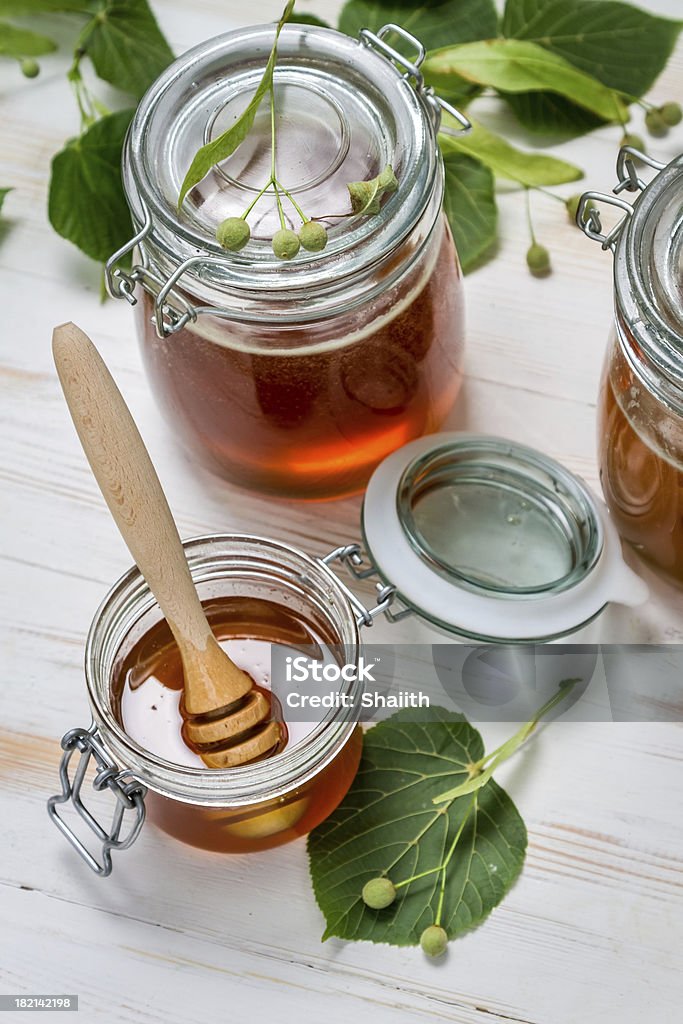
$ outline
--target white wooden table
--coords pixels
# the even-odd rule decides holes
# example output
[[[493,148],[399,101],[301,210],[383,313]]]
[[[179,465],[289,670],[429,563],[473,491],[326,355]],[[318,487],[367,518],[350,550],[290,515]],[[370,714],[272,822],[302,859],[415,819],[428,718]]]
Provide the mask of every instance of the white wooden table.
[[[16,187],[5,204],[9,224],[0,247],[1,328],[2,629],[0,992],[78,993],[85,1019],[107,1021],[324,1020],[329,1024],[425,1021],[626,1024],[680,1020],[683,991],[680,951],[683,946],[683,733],[681,725],[571,724],[547,729],[501,775],[529,825],[530,849],[521,881],[482,927],[453,945],[442,963],[427,962],[419,950],[319,941],[323,923],[310,890],[303,840],[262,855],[227,857],[202,853],[166,839],[149,825],[106,882],[93,876],[48,822],[44,802],[57,786],[58,740],[67,728],[89,721],[81,666],[86,629],[101,596],[130,562],[85,464],[56,381],[48,348],[53,325],[72,318],[90,332],[118,380],[145,436],[184,535],[236,529],[270,534],[317,554],[358,537],[359,499],[318,506],[263,500],[203,474],[185,460],[150,399],[126,304],[99,301],[99,270],[50,231],[45,208],[49,158],[78,127],[75,107],[64,80],[65,56],[46,59],[40,80],[26,82],[9,63],[0,65],[2,135],[0,184]],[[497,432],[540,447],[597,485],[593,416],[600,366],[611,312],[611,260],[568,224],[561,204],[534,196],[537,235],[552,248],[555,272],[544,282],[530,278],[523,263],[527,240],[522,196],[511,188],[500,196],[502,242],[497,260],[467,279],[468,327],[467,382],[450,426]],[[653,599],[637,612],[610,611],[602,622],[604,640],[683,642],[683,597],[647,573]],[[158,1],[155,9],[177,52],[219,31],[249,23],[256,11],[234,0]],[[619,131],[613,127],[559,148],[587,169],[585,187],[611,187]],[[653,94],[660,102],[683,93],[683,47],[679,49]],[[666,160],[682,148],[683,130],[650,148]],[[339,4],[321,0],[307,8],[333,20]],[[280,0],[264,0],[257,13],[265,21],[279,13]],[[488,117],[493,127],[512,128],[492,100]],[[651,0],[661,13],[680,14],[678,0]],[[491,743],[511,727],[486,728]],[[404,639],[419,640],[419,627],[411,625]],[[398,638],[378,627],[373,640]]]

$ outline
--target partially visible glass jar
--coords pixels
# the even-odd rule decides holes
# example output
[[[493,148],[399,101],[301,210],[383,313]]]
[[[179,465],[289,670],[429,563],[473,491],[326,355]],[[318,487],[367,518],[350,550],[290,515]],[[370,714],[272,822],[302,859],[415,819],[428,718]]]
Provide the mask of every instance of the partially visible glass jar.
[[[621,535],[655,568],[680,585],[683,580],[683,156],[665,166],[628,147],[621,151],[618,163],[619,183],[614,191],[642,191],[632,206],[619,199],[597,193],[586,193],[578,215],[586,233],[614,250],[615,319],[607,352],[598,407],[598,438],[601,480],[605,498]],[[600,200],[622,207],[627,217],[608,235],[603,235],[598,214],[586,207],[589,200]],[[637,175],[634,160],[640,160],[660,171],[647,186]]]
[[[461,384],[464,328],[461,272],[450,231],[442,212],[444,173],[436,139],[443,104],[424,85],[419,67],[425,51],[411,36],[417,54],[410,62],[386,46],[386,32],[362,34],[360,41],[316,26],[288,25],[281,32],[274,80],[278,176],[308,216],[322,218],[330,233],[327,249],[285,262],[275,259],[269,241],[280,226],[276,198],[270,188],[249,217],[253,238],[240,253],[224,253],[215,239],[216,226],[227,217],[241,215],[268,179],[272,147],[269,103],[264,99],[247,140],[191,190],[180,212],[176,206],[182,180],[195,151],[233,123],[256,89],[273,39],[273,25],[232,32],[194,48],[168,68],[141,101],[124,148],[123,177],[136,229],[139,261],[131,273],[115,266],[126,250],[114,255],[107,266],[111,292],[137,302],[137,322],[145,367],[163,410],[184,441],[204,461],[230,480],[263,491],[302,497],[322,497],[359,491],[382,458],[414,437],[437,430],[451,408]],[[380,212],[370,216],[338,216],[350,208],[346,183],[373,178],[389,163],[400,181],[398,191],[384,199]],[[298,227],[295,207],[284,202],[288,226]]]

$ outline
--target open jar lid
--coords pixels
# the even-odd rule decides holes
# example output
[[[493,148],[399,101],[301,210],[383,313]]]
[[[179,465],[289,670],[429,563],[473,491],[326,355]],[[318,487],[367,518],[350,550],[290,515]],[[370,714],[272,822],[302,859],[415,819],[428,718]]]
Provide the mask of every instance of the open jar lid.
[[[276,193],[271,185],[249,215],[252,238],[244,252],[226,253],[216,241],[216,229],[225,218],[243,215],[270,177],[272,149],[270,95],[263,97],[248,135],[232,154],[217,165],[189,192],[180,210],[177,205],[181,184],[197,150],[233,125],[251,101],[261,80],[274,39],[274,23],[231,32],[202,43],[176,60],[148,90],[134,117],[124,151],[124,186],[137,224],[150,223],[145,240],[165,277],[187,260],[202,258],[184,271],[183,282],[194,294],[217,304],[212,285],[237,307],[258,295],[287,302],[314,289],[331,286],[391,258],[431,204],[440,164],[436,139],[440,107],[435,96],[399,68],[364,37],[359,40],[319,26],[287,24],[280,33],[274,77],[274,109],[277,178],[292,196],[281,195],[286,225],[297,229],[300,223],[292,198],[309,218],[321,218],[328,229],[329,242],[322,253],[300,253],[295,260],[281,262],[272,254],[271,239],[280,226]],[[378,214],[339,218],[351,210],[347,184],[375,177],[390,163],[399,181],[399,192],[386,197]]]
[[[367,486],[362,513],[362,528],[367,552],[382,578],[396,589],[398,598],[423,618],[446,631],[473,639],[505,642],[546,640],[570,634],[591,620],[610,602],[636,606],[647,599],[647,585],[624,563],[618,533],[603,502],[577,477],[541,452],[500,438],[458,432],[424,436],[393,453],[378,467]]]

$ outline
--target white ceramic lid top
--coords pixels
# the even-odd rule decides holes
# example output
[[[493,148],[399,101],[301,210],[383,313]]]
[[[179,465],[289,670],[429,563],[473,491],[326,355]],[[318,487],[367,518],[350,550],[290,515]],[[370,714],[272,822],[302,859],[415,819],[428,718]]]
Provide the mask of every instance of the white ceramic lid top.
[[[593,618],[610,602],[636,606],[648,598],[646,584],[624,563],[619,536],[604,503],[578,478],[539,451],[499,438],[457,432],[432,435],[414,441],[387,457],[375,471],[366,490],[362,518],[365,546],[380,575],[395,587],[401,600],[422,617],[461,636],[500,641],[546,640],[571,633]]]

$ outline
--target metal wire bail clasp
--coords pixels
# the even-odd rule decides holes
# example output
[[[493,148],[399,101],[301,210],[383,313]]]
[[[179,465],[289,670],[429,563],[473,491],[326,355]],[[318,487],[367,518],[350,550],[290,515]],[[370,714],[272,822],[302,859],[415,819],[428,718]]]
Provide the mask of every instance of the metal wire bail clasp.
[[[144,221],[139,231],[120,248],[110,256],[105,265],[105,283],[108,294],[113,298],[125,298],[130,305],[135,305],[137,301],[134,291],[136,283],[141,276],[140,271],[144,268],[134,268],[130,273],[117,265],[122,259],[134,251],[137,246],[145,239],[151,230],[152,224],[151,213],[144,206]]]
[[[621,192],[626,191],[634,193],[646,189],[646,183],[638,176],[634,160],[637,160],[659,171],[666,165],[631,146],[625,146],[620,149],[617,160],[617,171],[618,181],[610,194],[590,191],[583,193],[580,199],[576,216],[577,224],[590,239],[600,242],[603,250],[610,249],[614,252],[618,238],[626,223],[633,213],[633,206],[622,199],[617,198]],[[597,201],[623,210],[625,215],[608,233],[604,233],[599,210],[593,205]]]
[[[433,87],[425,85],[424,78],[420,68],[425,59],[426,53],[424,46],[416,37],[397,24],[387,23],[375,33],[368,29],[361,29],[359,36],[361,44],[375,49],[404,72],[403,77],[412,83],[416,91],[426,104],[430,113],[435,132],[441,131],[454,136],[471,131],[472,125],[467,116],[435,93]],[[386,37],[391,34],[397,35],[416,51],[412,60],[408,59],[386,41]],[[444,111],[456,120],[460,126],[456,131],[451,128],[441,128],[441,119]]]
[[[145,819],[145,787],[125,770],[121,771],[105,751],[94,723],[88,729],[74,728],[65,734],[60,743],[64,751],[59,768],[62,791],[48,800],[47,807],[50,818],[93,871],[102,878],[108,876],[112,869],[111,851],[128,849],[137,838]],[[106,788],[114,794],[116,802],[110,827],[106,830],[94,817],[82,802],[81,790],[90,761],[94,757],[97,769],[92,785],[94,790],[99,792]],[[102,844],[102,862],[98,862],[58,812],[57,805],[70,802]],[[127,834],[120,838],[121,828],[126,811],[134,812],[135,817]],[[69,764],[75,752],[80,752],[80,758],[72,779],[69,774]]]
[[[335,572],[336,580],[349,600],[356,613],[356,621],[359,626],[370,627],[379,616],[383,615],[391,623],[396,622],[412,614],[412,610],[407,608],[397,610],[396,605],[397,592],[393,585],[382,582],[375,583],[376,604],[369,609],[340,579]],[[329,568],[337,561],[343,564],[357,580],[365,580],[378,574],[375,566],[366,562],[359,544],[355,543],[336,548],[320,560]]]

